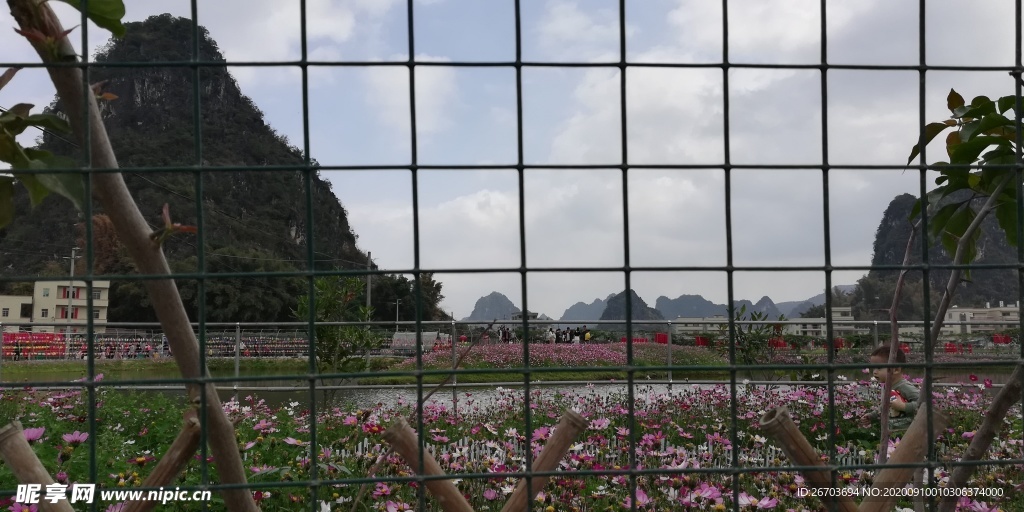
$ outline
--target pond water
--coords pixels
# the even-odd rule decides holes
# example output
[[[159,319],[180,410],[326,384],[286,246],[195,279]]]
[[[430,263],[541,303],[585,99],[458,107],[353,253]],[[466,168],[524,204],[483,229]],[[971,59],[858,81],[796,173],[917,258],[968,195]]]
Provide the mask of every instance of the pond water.
[[[237,394],[241,398],[251,395],[264,399],[271,405],[277,406],[291,402],[308,403],[310,399],[309,381],[294,378],[293,374],[268,371],[258,375],[263,378],[281,375],[281,379],[246,381],[243,375],[235,386],[231,383],[223,383],[218,387],[221,400],[228,400]],[[350,384],[339,386],[334,397],[337,404],[359,408],[378,404],[415,403],[419,395],[415,385],[395,386],[359,386]],[[437,391],[431,398],[431,402],[451,407],[454,402],[463,407],[470,402],[481,406],[494,400],[499,396],[498,387],[521,388],[522,382],[462,385],[457,386],[454,396],[450,386]],[[175,379],[179,376],[175,371],[143,373],[131,372],[105,373],[103,383],[119,387],[117,381],[136,381],[122,387],[177,396],[183,395],[184,386],[173,384],[140,385],[139,380]],[[976,374],[978,381],[971,381],[972,374],[961,370],[936,370],[936,386],[960,384],[977,385],[990,378],[994,386],[989,392],[994,392],[1009,379],[1011,373],[987,370],[985,374]],[[690,385],[708,386],[729,385],[729,380],[676,380],[672,383],[639,379],[635,382],[637,389],[659,392],[682,389]],[[569,391],[579,391],[588,387],[586,382],[566,382],[562,383],[531,383],[531,389],[541,389],[545,394]],[[612,382],[594,382],[594,391],[606,395],[625,394],[627,389],[625,381]],[[66,382],[71,380],[65,372],[39,372],[32,375],[33,382]],[[751,385],[787,385],[776,381],[753,381]],[[858,372],[845,375],[851,380],[864,378],[863,374]],[[2,374],[4,384],[27,381],[23,379],[13,380]],[[214,372],[214,377],[231,377],[233,372]],[[317,402],[323,399],[324,393],[318,381]],[[423,394],[429,393],[435,386],[424,385]]]

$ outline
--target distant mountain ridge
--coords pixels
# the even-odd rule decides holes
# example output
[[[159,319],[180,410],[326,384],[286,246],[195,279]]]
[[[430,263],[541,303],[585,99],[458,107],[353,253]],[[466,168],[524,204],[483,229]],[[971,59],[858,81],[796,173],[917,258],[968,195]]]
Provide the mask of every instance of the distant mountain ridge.
[[[636,292],[632,290],[633,321],[664,321],[679,318],[701,318],[727,315],[726,304],[717,304],[699,295],[684,294],[674,299],[663,296],[657,297],[654,307],[650,307]],[[595,298],[590,303],[579,301],[568,307],[558,319],[560,327],[577,326],[593,320],[625,320],[625,291],[609,295],[605,299]],[[783,315],[787,318],[795,318],[812,307],[824,304],[826,294],[822,293],[804,300],[775,303],[769,296],[763,296],[756,303],[749,300],[735,300],[735,309],[746,307],[747,311],[765,313],[770,319]],[[521,311],[509,298],[499,292],[495,291],[478,299],[471,314],[462,321],[488,322],[494,320],[510,319]],[[852,292],[856,285],[837,285],[843,292]],[[540,314],[539,319],[552,319],[546,315]]]

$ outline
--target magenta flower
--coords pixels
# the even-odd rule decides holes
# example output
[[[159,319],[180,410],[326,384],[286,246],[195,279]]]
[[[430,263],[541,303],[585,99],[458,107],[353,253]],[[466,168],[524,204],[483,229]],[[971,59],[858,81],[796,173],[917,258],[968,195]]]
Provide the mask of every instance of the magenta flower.
[[[374,497],[389,496],[391,493],[391,489],[386,483],[382,482],[377,482],[375,489],[372,494]]]
[[[71,433],[62,435],[62,439],[73,446],[77,446],[88,440],[89,434],[77,431]]]
[[[254,430],[264,433],[273,432],[274,430],[274,424],[270,422],[265,419],[261,419],[254,427],[253,426]]]
[[[146,464],[155,460],[155,457],[148,455],[140,455],[140,456],[128,459],[129,463],[138,465],[140,468],[146,465]]]
[[[12,512],[38,512],[38,505],[34,504],[30,505],[24,505],[19,503],[15,503],[8,509]]]
[[[485,499],[489,501],[493,501],[493,500],[497,499],[498,495],[497,491],[493,489],[486,489],[482,494]]]
[[[45,431],[45,427],[39,427],[35,428],[28,428],[23,430],[23,434],[26,440],[31,443],[40,439],[43,435]]]
[[[110,506],[104,511],[106,512],[121,512],[125,510],[126,506],[124,502],[120,502],[122,503],[117,503]]]

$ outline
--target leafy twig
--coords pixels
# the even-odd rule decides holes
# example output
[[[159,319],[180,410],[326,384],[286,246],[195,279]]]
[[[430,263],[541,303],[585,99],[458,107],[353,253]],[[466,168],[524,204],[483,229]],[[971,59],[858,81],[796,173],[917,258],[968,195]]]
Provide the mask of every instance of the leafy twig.
[[[1020,400],[1021,390],[1022,368],[1018,362],[1007,383],[999,393],[985,414],[982,424],[978,429],[960,462],[978,461],[987,452],[996,433],[1010,407]],[[982,221],[995,206],[998,197],[1015,176],[1014,172],[1007,172],[981,209],[958,244],[954,265],[962,261],[969,234],[978,229]],[[961,272],[959,268],[954,267],[932,326],[931,339],[936,340]],[[960,465],[953,470],[948,483],[949,488],[963,488],[976,469],[976,465]],[[939,510],[946,512],[952,512],[956,506],[956,498],[950,499],[943,498]]]
[[[95,197],[109,214],[119,237],[124,243],[141,274],[166,276],[170,274],[169,266],[159,246],[155,246],[149,238],[150,228],[134,201],[119,172],[100,172],[91,175]],[[84,94],[82,72],[78,67],[50,65],[47,69],[78,140],[84,144],[88,130],[90,164],[93,169],[117,169],[118,164],[99,114],[96,99],[90,94]],[[154,309],[175,355],[175,359],[183,378],[199,380],[208,376],[207,368],[201,367],[198,344],[174,281],[165,278],[144,281]],[[188,385],[190,397],[194,403],[205,399],[209,446],[217,462],[217,471],[222,483],[246,485],[246,477],[236,442],[234,427],[224,411],[215,388],[207,383]],[[56,16],[45,0],[7,0],[13,16],[23,31],[35,30],[54,39],[54,48],[45,42],[30,41],[44,62],[49,65],[76,53],[66,37],[55,37],[65,32]],[[258,512],[253,496],[246,488],[240,487],[221,491],[226,509],[235,512]],[[90,2],[91,8],[100,2]]]

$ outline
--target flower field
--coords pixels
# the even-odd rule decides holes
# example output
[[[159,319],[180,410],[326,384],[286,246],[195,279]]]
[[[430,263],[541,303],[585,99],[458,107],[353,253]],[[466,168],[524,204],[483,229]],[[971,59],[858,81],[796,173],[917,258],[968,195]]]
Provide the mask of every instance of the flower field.
[[[424,407],[423,422],[427,445],[448,474],[465,476],[457,483],[476,511],[499,510],[517,480],[501,474],[524,470],[524,454],[538,453],[564,410],[573,408],[589,419],[590,425],[562,462],[563,475],[553,478],[539,499],[544,511],[644,510],[820,510],[820,504],[813,498],[799,496],[803,478],[793,472],[745,471],[736,479],[713,470],[732,467],[734,456],[740,469],[785,465],[784,459],[761,434],[756,421],[768,408],[785,403],[807,437],[823,455],[828,453],[830,412],[824,387],[769,388],[738,385],[735,438],[731,433],[729,386],[679,386],[671,394],[637,386],[631,412],[627,396],[605,393],[593,385],[570,392],[535,392],[530,396],[531,428],[528,432],[523,417],[525,397],[517,390],[501,389],[485,405],[469,394],[460,399],[458,414],[437,403]],[[412,474],[397,456],[388,454],[381,434],[395,416],[410,417],[414,408],[402,402],[358,410],[342,407],[316,413],[317,446],[311,445],[311,416],[306,406],[295,401],[275,410],[257,397],[224,404],[230,415],[239,417],[238,438],[253,489],[263,511],[320,510],[351,510],[360,486],[343,480],[365,478],[377,459],[384,457],[377,475],[382,481],[369,485],[358,510],[386,511],[419,510],[416,482],[401,481]],[[80,392],[43,393],[27,389],[3,393],[0,410],[4,418],[20,418],[33,448],[48,470],[62,483],[90,482],[90,444],[95,444],[96,482],[106,489],[138,487],[179,430],[183,405],[161,395],[126,393],[99,388],[95,411],[97,428],[90,433],[86,397]],[[963,500],[959,510],[1021,510],[1024,502],[1011,491],[1024,480],[1024,468],[998,461],[1024,458],[1020,411],[1015,407],[988,457],[994,464],[980,468],[972,485],[1003,490],[1004,499]],[[873,460],[876,432],[857,427],[857,418],[876,403],[877,386],[866,382],[848,382],[835,387],[835,456],[838,464],[862,464]],[[935,403],[950,412],[953,421],[936,446],[941,459],[955,459],[964,449],[990,399],[983,383],[938,389]],[[198,454],[174,485],[188,486],[202,483],[203,461]],[[868,485],[872,472],[851,468],[840,473],[840,480],[849,485]],[[16,484],[9,470],[0,471],[0,488],[12,493]],[[307,484],[313,467],[323,484],[314,499]],[[635,494],[627,474],[632,454],[637,471]],[[185,502],[168,505],[160,510],[195,510]],[[216,461],[206,458],[208,474],[216,482]],[[2,507],[11,510],[23,509],[8,497]],[[940,483],[947,475],[943,467],[934,472]],[[439,510],[427,497],[427,510]],[[600,475],[579,472],[612,472]]]
[[[558,369],[556,372],[536,372],[531,378],[539,380],[592,380],[625,379],[626,373],[613,368],[628,364],[625,344],[592,344],[578,345],[530,343],[530,368]],[[462,362],[460,369],[490,369],[496,372],[485,374],[470,374],[459,377],[460,381],[491,382],[522,380],[522,374],[513,371],[524,367],[523,349],[520,344],[476,344]],[[671,348],[673,365],[697,365],[708,368],[703,377],[729,378],[727,372],[714,370],[713,366],[724,366],[729,363],[721,355],[703,348],[675,346]],[[668,366],[668,346],[650,343],[633,345],[633,364],[641,369],[635,374],[637,378],[663,377],[665,372],[642,370],[646,366]],[[449,350],[424,353],[422,360],[424,370],[443,370],[452,368],[452,355]],[[377,384],[415,383],[415,378],[399,377],[377,377],[362,381]],[[386,371],[405,372],[416,370],[416,358],[410,358],[390,367]],[[425,378],[425,382],[440,382],[445,377],[432,374],[433,379]],[[596,368],[597,370],[582,371],[578,368]],[[688,376],[701,376],[691,372]]]

